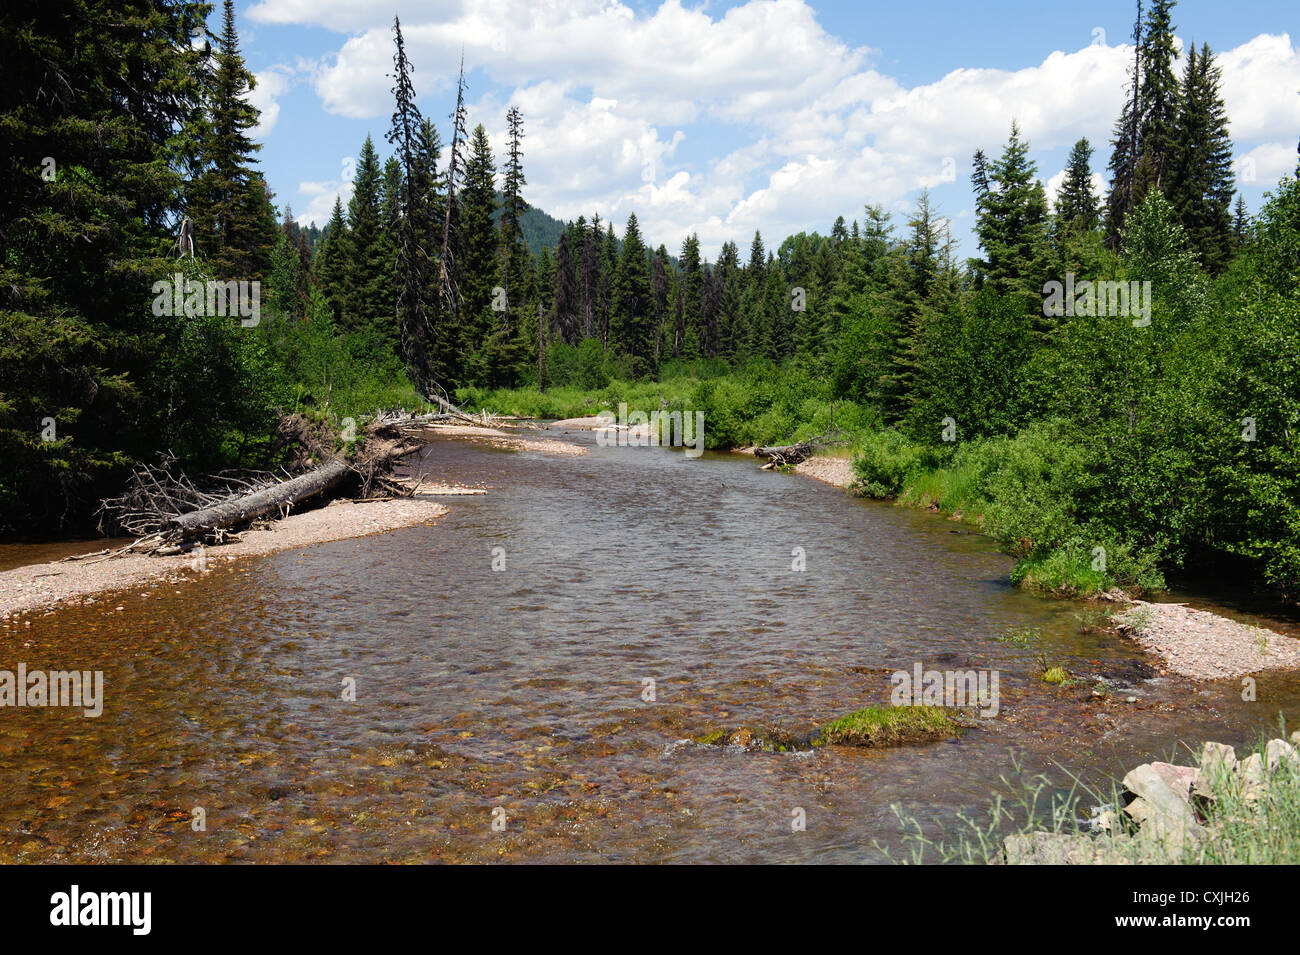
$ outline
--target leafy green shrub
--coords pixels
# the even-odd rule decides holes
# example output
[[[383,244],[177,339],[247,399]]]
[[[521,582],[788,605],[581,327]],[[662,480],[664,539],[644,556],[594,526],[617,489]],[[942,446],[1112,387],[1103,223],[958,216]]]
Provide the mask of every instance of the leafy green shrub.
[[[859,444],[854,463],[860,489],[869,497],[886,498],[898,495],[908,477],[920,469],[935,466],[936,452],[908,439],[898,432],[891,429],[867,434]]]

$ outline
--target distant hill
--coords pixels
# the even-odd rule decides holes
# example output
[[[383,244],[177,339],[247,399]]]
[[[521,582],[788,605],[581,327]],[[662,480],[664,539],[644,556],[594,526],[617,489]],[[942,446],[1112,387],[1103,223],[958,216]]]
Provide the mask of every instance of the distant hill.
[[[566,223],[533,206],[528,206],[521,220],[521,227],[528,250],[533,256],[537,256],[543,248],[549,248],[553,252],[566,228]],[[501,212],[500,205],[504,198],[503,194],[497,193],[498,208],[494,215],[494,223],[499,227]],[[677,256],[669,251],[669,261],[675,268],[678,264]],[[651,244],[649,238],[643,235],[643,240],[652,251],[659,246]],[[616,237],[615,246],[616,251],[621,250],[622,244],[621,238]],[[622,228],[616,223],[616,232]]]
[[[555,249],[566,227],[565,223],[530,205],[523,214],[520,224],[525,242],[530,253],[534,256],[538,255],[543,248]],[[497,198],[498,208],[494,216],[494,223],[499,226],[501,213],[500,204],[504,198],[499,192]]]

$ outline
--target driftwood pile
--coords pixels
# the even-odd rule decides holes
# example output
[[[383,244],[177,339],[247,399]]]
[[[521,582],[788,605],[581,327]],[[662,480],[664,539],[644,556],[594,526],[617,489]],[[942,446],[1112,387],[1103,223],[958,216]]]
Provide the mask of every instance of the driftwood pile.
[[[486,424],[492,419],[485,411],[479,419],[469,415],[442,397],[430,399],[443,410],[433,413],[379,412],[365,424],[360,440],[350,449],[346,445],[353,435],[337,433],[331,425],[296,414],[282,416],[277,429],[276,448],[289,452],[291,472],[280,476],[266,472],[225,472],[196,483],[178,469],[174,458],[166,455],[158,465],[137,468],[125,493],[102,502],[99,513],[101,532],[124,532],[137,538],[129,545],[105,556],[129,553],[176,554],[202,543],[219,543],[255,521],[283,517],[301,503],[348,491],[360,501],[412,495],[412,485],[391,476],[396,463],[423,446],[411,434],[422,425],[438,423]],[[342,436],[346,449],[337,450]]]
[[[817,436],[791,445],[758,447],[754,449],[754,456],[768,460],[761,469],[771,469],[797,465],[813,455],[820,447],[841,442],[847,439],[847,434],[838,428],[833,428]]]

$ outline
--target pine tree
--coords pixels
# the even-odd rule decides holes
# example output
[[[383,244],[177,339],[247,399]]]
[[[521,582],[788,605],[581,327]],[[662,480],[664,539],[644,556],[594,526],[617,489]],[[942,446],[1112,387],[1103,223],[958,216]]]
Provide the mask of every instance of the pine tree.
[[[251,428],[265,423],[245,417],[257,385],[226,359],[225,343],[247,341],[247,330],[223,317],[201,329],[212,347],[185,352],[175,346],[199,320],[153,314],[151,283],[190,265],[165,255],[185,211],[182,172],[197,164],[205,103],[203,50],[190,43],[190,30],[202,26],[206,10],[196,5],[125,0],[112,5],[76,0],[72,3],[7,5],[0,14],[0,58],[5,76],[0,134],[0,405],[0,534],[20,526],[46,535],[75,523],[88,530],[92,506],[126,478],[129,467],[175,439],[174,451],[193,459],[227,437],[232,423]],[[45,418],[52,419],[56,431],[42,434]]]
[[[1203,267],[1213,275],[1223,271],[1234,250],[1231,211],[1234,183],[1232,148],[1226,111],[1219,89],[1221,74],[1208,45],[1203,45],[1199,54],[1194,45],[1189,48],[1179,99],[1179,110],[1174,136],[1177,147],[1170,161],[1168,195]]]
[[[372,139],[368,134],[359,156],[353,183],[354,191],[348,204],[346,237],[340,243],[343,279],[341,327],[344,331],[368,333],[396,354],[398,341],[395,313],[395,301],[389,245],[382,221],[382,172]]]
[[[1251,220],[1246,208],[1243,196],[1238,194],[1234,209],[1233,228],[1233,248],[1234,254],[1242,250],[1246,244],[1249,234]]]
[[[1036,166],[1028,157],[1029,145],[1020,136],[1018,126],[1013,122],[1009,139],[1001,157],[988,166],[989,188],[976,198],[977,219],[976,230],[985,258],[973,264],[1000,293],[1031,296],[1039,294],[1046,270],[1047,202],[1042,183],[1036,177]],[[928,250],[922,261],[930,261]]]
[[[522,141],[524,137],[522,114],[517,107],[511,106],[507,114],[507,153],[503,179],[503,198],[500,225],[500,242],[502,262],[502,283],[511,312],[516,309],[511,293],[520,298],[519,305],[523,307],[522,290],[524,273],[528,268],[528,253],[523,239],[521,219],[528,206],[522,196],[522,188],[527,182],[522,169]]]
[[[556,249],[554,288],[554,320],[562,341],[569,345],[576,345],[581,339],[581,305],[574,265],[570,249],[570,238],[567,232],[561,235]]]
[[[651,288],[653,304],[653,336],[655,344],[655,359],[656,363],[660,360],[663,344],[668,334],[669,317],[671,313],[670,297],[673,291],[669,275],[670,265],[666,248],[661,244],[655,253],[651,275]]]
[[[581,258],[579,265],[579,274],[582,299],[583,319],[582,335],[584,339],[598,336],[597,320],[600,274],[597,246],[598,234],[594,218],[592,229],[583,233]]]
[[[1099,204],[1092,186],[1092,175],[1090,163],[1093,149],[1086,138],[1082,138],[1074,144],[1067,160],[1066,175],[1057,198],[1055,212],[1058,225],[1067,229],[1090,231],[1097,227],[1099,220]]]
[[[1170,162],[1177,147],[1176,126],[1179,98],[1178,84],[1172,68],[1176,55],[1172,14],[1175,0],[1155,0],[1147,16],[1141,47],[1142,79],[1139,96],[1138,142],[1137,159],[1134,175],[1133,205],[1139,204],[1150,188],[1165,189]]]
[[[721,295],[718,307],[718,355],[732,361],[743,346],[744,328],[739,314],[740,288],[742,274],[740,269],[738,248],[735,242],[729,240],[722,245],[714,270],[721,288]]]
[[[486,129],[479,123],[471,135],[459,205],[459,223],[461,290],[466,347],[472,355],[481,352],[497,321],[497,315],[493,310],[493,289],[496,283],[496,250],[497,236],[494,217],[496,213],[495,164]],[[483,374],[480,366],[475,374]]]
[[[628,219],[618,263],[612,307],[610,338],[616,352],[631,358],[631,371],[634,377],[652,375],[656,369],[654,359],[654,320],[653,301],[646,252],[634,212]]]
[[[1111,178],[1106,206],[1106,243],[1111,250],[1119,247],[1126,217],[1135,205],[1136,174],[1139,151],[1139,132],[1142,55],[1142,0],[1137,0],[1137,10],[1133,30],[1134,61],[1130,69],[1130,91],[1115,125],[1112,140],[1112,153],[1108,166]]]
[[[698,358],[704,353],[706,343],[703,325],[703,299],[704,279],[701,267],[699,236],[691,233],[683,242],[679,259],[681,288],[679,292],[681,303],[682,318],[681,339],[678,351],[673,356],[690,360]]]
[[[208,121],[202,129],[200,160],[202,171],[190,191],[189,213],[194,225],[198,252],[207,258],[218,277],[249,280],[260,279],[269,271],[271,251],[276,240],[276,225],[273,214],[268,215],[265,182],[252,171],[261,146],[253,141],[249,132],[259,124],[259,113],[246,96],[257,85],[240,52],[232,0],[223,0],[223,28],[215,57],[207,103]]]
[[[443,329],[431,319],[429,304],[431,251],[428,242],[433,233],[431,182],[422,166],[420,139],[421,116],[410,76],[413,69],[407,57],[399,17],[394,17],[394,110],[386,139],[397,151],[385,164],[384,217],[392,255],[393,279],[395,286],[395,317],[400,352],[410,378],[421,394],[430,394],[437,386],[448,387],[457,377],[458,342],[438,332]]]
[[[340,325],[343,311],[345,286],[344,265],[348,240],[346,235],[347,227],[340,197],[336,197],[330,220],[326,225],[315,261],[314,271],[317,284],[330,308],[331,319],[336,325]]]
[[[1083,138],[1076,142],[1068,158],[1065,179],[1058,194],[1051,225],[1055,274],[1062,275],[1068,272],[1092,272],[1099,263],[1103,238],[1100,229],[1100,205],[1092,186],[1090,161],[1093,150],[1087,139]]]

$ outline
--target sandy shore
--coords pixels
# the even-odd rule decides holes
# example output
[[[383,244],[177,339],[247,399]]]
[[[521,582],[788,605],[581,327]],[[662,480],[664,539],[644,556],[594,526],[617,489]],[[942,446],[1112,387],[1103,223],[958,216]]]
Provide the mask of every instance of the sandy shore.
[[[795,473],[838,487],[848,489],[855,483],[856,477],[854,472],[852,459],[826,455],[814,455],[794,467]],[[745,446],[732,449],[737,454],[754,455],[755,446]]]
[[[1194,679],[1228,678],[1273,669],[1300,668],[1300,641],[1264,628],[1244,624],[1209,612],[1196,610],[1181,604],[1134,601],[1131,606],[1115,618],[1121,633],[1131,637],[1143,648],[1161,657],[1169,671]]]
[[[576,456],[586,454],[588,449],[576,444],[555,440],[538,440],[518,437],[500,429],[483,426],[430,424],[421,427],[424,432],[441,436],[479,440],[491,446],[509,450],[534,451],[555,456]]]
[[[855,483],[855,476],[852,460],[848,458],[815,455],[795,466],[795,472],[832,485],[847,489]]]
[[[552,422],[546,427],[553,430],[594,430],[607,426],[608,421],[598,416],[581,417],[564,419]]]
[[[98,593],[127,588],[149,580],[179,581],[199,571],[196,553],[170,557],[128,556],[92,562],[93,558],[28,565],[0,573],[0,620],[25,611],[49,608],[57,604]],[[432,521],[446,513],[447,507],[426,498],[405,498],[365,503],[338,500],[325,507],[292,515],[267,528],[246,530],[237,541],[218,547],[208,547],[203,555],[208,564],[332,541],[369,535]]]

